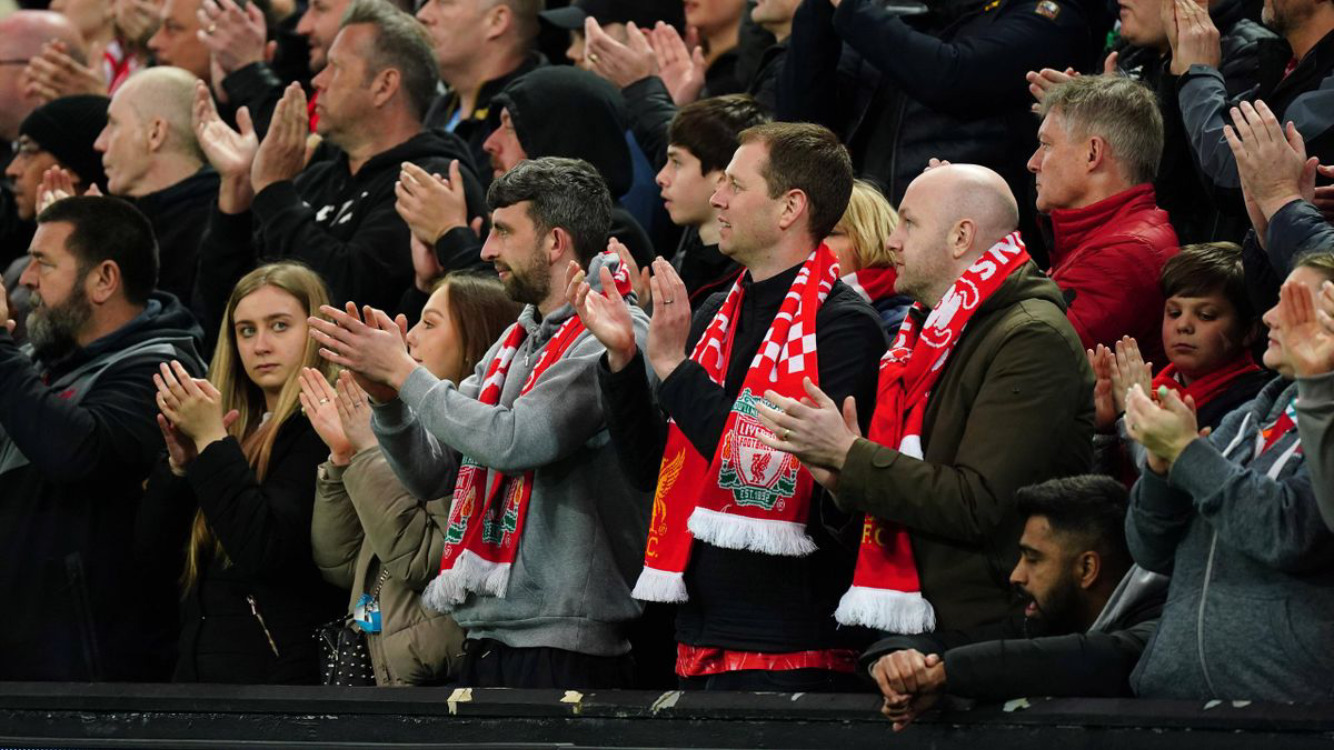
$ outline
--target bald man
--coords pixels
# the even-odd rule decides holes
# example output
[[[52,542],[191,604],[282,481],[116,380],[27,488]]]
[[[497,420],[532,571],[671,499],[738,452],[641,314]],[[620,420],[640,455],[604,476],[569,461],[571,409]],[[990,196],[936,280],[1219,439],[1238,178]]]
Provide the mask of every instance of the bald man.
[[[899,570],[915,567],[916,576],[886,577],[859,565],[856,581],[839,605],[839,621],[898,633],[970,628],[1020,614],[1006,579],[1016,556],[1021,522],[1013,496],[1021,486],[1088,471],[1091,460],[1093,378],[1080,341],[1066,316],[1061,290],[1030,261],[1017,232],[1018,206],[1005,181],[994,171],[970,164],[932,168],[911,182],[899,207],[901,221],[887,244],[897,257],[898,290],[916,301],[883,367],[870,440],[850,430],[839,416],[840,402],[809,409],[778,402],[788,413],[760,411],[777,435],[789,429],[787,447],[836,493],[838,507],[877,519],[864,533],[862,559],[891,559]],[[911,545],[894,544],[903,528]]]
[[[170,293],[190,305],[198,250],[219,185],[219,176],[206,163],[193,130],[191,117],[197,79],[193,73],[174,67],[156,67],[135,73],[117,90],[108,109],[107,125],[93,145],[102,155],[109,193],[130,200],[149,218],[159,242],[160,258],[159,289]]]
[[[17,140],[20,124],[43,100],[26,92],[24,71],[30,58],[38,54],[45,43],[54,40],[64,41],[79,62],[83,62],[83,44],[80,32],[66,16],[52,11],[19,10],[0,20],[0,142],[8,143]]]

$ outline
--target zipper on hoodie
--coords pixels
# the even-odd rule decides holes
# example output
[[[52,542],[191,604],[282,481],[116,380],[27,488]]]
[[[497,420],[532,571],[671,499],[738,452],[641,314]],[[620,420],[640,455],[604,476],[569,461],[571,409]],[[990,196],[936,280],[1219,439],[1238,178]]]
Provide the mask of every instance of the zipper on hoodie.
[[[1197,620],[1197,649],[1203,675],[1207,686],[1212,696],[1217,698],[1218,694],[1212,682],[1206,660],[1204,648],[1204,631],[1205,609],[1215,556],[1218,535],[1217,530],[1213,530],[1210,551],[1206,568]]]
[[[261,628],[275,657],[279,657],[280,655],[278,647],[267,626],[262,615],[259,611],[256,601],[253,595],[246,595],[246,601],[250,604],[251,611]]]

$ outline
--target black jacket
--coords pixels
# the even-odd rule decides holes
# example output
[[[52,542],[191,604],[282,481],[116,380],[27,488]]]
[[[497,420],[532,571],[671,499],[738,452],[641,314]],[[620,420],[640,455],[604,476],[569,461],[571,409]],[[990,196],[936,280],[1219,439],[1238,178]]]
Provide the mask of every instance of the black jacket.
[[[6,551],[6,563],[0,567],[0,594],[13,614],[0,641],[0,680],[164,680],[170,671],[171,600],[149,597],[141,588],[142,575],[131,555],[134,517],[139,507],[143,484],[162,449],[152,377],[162,362],[178,359],[196,376],[205,371],[196,349],[200,331],[185,308],[169,295],[154,295],[144,313],[122,328],[57,362],[33,362],[0,327],[0,543]]]
[[[134,204],[150,221],[158,243],[159,253],[158,289],[173,294],[182,302],[191,303],[198,261],[199,249],[208,220],[218,196],[219,176],[211,167],[204,167],[193,175],[159,191],[134,200]]]
[[[215,337],[227,300],[236,281],[262,261],[301,260],[319,273],[327,285],[333,302],[337,307],[350,300],[394,313],[404,290],[414,282],[407,225],[396,212],[394,189],[403,161],[411,162],[433,173],[447,174],[450,160],[467,158],[466,146],[454,136],[423,132],[367,161],[355,176],[350,174],[346,155],[335,150],[333,158],[312,163],[293,180],[274,183],[255,196],[252,211],[229,215],[213,209],[200,251],[200,265],[209,271],[198,276],[194,304],[210,337]],[[484,212],[482,191],[473,174],[463,170],[469,218]]]
[[[941,654],[945,666],[946,690],[950,695],[977,700],[999,701],[1025,696],[1078,697],[1130,697],[1129,677],[1157,625],[1167,593],[1166,579],[1132,567],[1126,578],[1137,577],[1152,579],[1115,617],[1085,633],[1062,633],[1051,630],[1042,620],[1032,621],[1020,615],[969,630],[941,632],[911,636],[891,636],[872,645],[860,660],[864,670],[868,670],[879,658],[894,651],[912,649],[925,654]],[[1118,593],[1127,587],[1124,581]]]
[[[1244,239],[1242,257],[1247,289],[1253,308],[1258,311],[1268,310],[1278,303],[1280,286],[1293,268],[1297,258],[1312,252],[1334,252],[1334,229],[1315,206],[1305,201],[1293,200],[1278,210],[1270,219],[1266,236],[1266,247],[1261,249],[1253,230]]]
[[[313,561],[310,538],[317,468],[329,453],[305,417],[298,412],[279,428],[264,481],[259,483],[238,442],[232,437],[209,445],[188,467],[184,479],[173,475],[164,457],[148,482],[134,537],[137,556],[156,576],[146,581],[160,590],[177,591],[196,510],[201,508],[213,533],[226,552],[226,558],[206,558],[206,567],[182,600],[179,644],[174,679],[178,681],[228,683],[318,683],[316,628],[346,611],[346,593],[324,582]]]
[[[817,484],[808,529],[819,549],[807,558],[786,558],[695,543],[684,578],[690,599],[678,607],[677,640],[686,644],[773,653],[833,648],[854,648],[870,639],[863,628],[839,628],[832,615],[840,598],[850,584],[863,518],[842,513]],[[713,383],[699,364],[686,359],[660,387],[657,399],[703,456],[712,457],[751,362],[800,266],[757,284],[747,278],[724,388]],[[849,395],[855,396],[864,424],[873,412],[879,359],[887,344],[874,309],[841,282],[835,284],[816,318],[820,387],[840,404]],[[666,425],[647,390],[646,363],[641,354],[630,366],[613,375],[604,364],[600,369],[608,428],[631,481],[653,483],[665,443]],[[719,292],[695,313],[686,351],[691,351],[727,296]]]
[[[1028,195],[1031,181],[1025,165],[1036,147],[1036,129],[1024,73],[1042,68],[1091,70],[1107,25],[1102,4],[1093,0],[970,0],[937,4],[930,14],[905,20],[894,16],[875,0],[844,0],[836,9],[826,0],[805,0],[797,10],[777,93],[777,120],[818,122],[832,128],[849,145],[858,174],[878,180],[892,204],[898,205],[908,185],[934,157],[956,162],[980,164],[996,170],[1007,180],[1016,196]]]
[[[684,231],[676,253],[672,258],[672,262],[687,289],[692,311],[698,311],[715,293],[728,291],[738,276],[744,269],[729,257],[721,253],[717,244],[705,245],[700,237],[698,230],[692,227]]]

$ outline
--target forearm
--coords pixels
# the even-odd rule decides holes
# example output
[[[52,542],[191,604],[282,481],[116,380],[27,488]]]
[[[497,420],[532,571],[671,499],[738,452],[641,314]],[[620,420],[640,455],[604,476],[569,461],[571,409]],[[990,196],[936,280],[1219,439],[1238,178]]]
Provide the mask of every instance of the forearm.
[[[399,399],[383,404],[374,405],[372,424],[374,434],[386,460],[395,476],[415,497],[422,500],[452,494],[458,466],[457,455],[453,450],[443,445],[421,425],[413,411]]]
[[[1191,137],[1191,146],[1204,178],[1215,188],[1238,190],[1241,186],[1236,162],[1222,130],[1229,123],[1225,115],[1228,103],[1223,77],[1216,69],[1202,65],[1193,65],[1179,80],[1178,101],[1185,130]]]

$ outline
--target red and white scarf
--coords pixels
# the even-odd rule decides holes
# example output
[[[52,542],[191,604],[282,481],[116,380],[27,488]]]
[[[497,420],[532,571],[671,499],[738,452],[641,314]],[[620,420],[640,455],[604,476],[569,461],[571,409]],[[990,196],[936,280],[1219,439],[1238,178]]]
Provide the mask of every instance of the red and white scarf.
[[[430,583],[423,597],[430,606],[442,612],[450,611],[472,592],[485,596],[504,597],[523,531],[534,482],[534,470],[511,476],[489,468],[472,457],[461,456],[445,538],[440,574]],[[512,363],[528,332],[517,321],[505,333],[499,350],[488,366],[477,401],[490,405],[498,404]],[[578,315],[571,315],[542,348],[540,356],[525,382],[516,401],[531,391],[544,372],[564,355],[586,329]],[[604,260],[614,268],[613,277],[622,296],[629,294],[631,287],[629,272],[614,254],[604,253]]]
[[[1029,256],[1017,231],[988,249],[954,283],[921,323],[925,308],[918,302],[904,321],[891,348],[882,357],[876,408],[868,436],[872,442],[895,448],[909,457],[922,460],[922,426],[931,390],[973,314]],[[852,587],[843,596],[834,617],[844,625],[861,625],[894,633],[909,634],[931,631],[935,626],[935,611],[923,596],[909,534],[903,526],[866,515]]]
[[[653,507],[644,567],[632,595],[645,601],[687,601],[684,577],[693,538],[719,547],[786,556],[807,556],[817,547],[806,531],[813,480],[793,455],[766,447],[758,436],[773,434],[759,422],[756,405],[764,402],[763,393],[770,389],[792,398],[804,398],[803,377],[818,383],[815,322],[817,311],[838,279],[838,265],[833,254],[823,243],[805,260],[750,365],[712,460],[705,460],[671,419]],[[725,381],[744,290],[740,277],[690,355],[720,387]]]
[[[897,276],[896,268],[892,266],[864,268],[844,276],[840,279],[869,303],[873,304],[879,301],[891,298],[896,294],[895,287]]]

